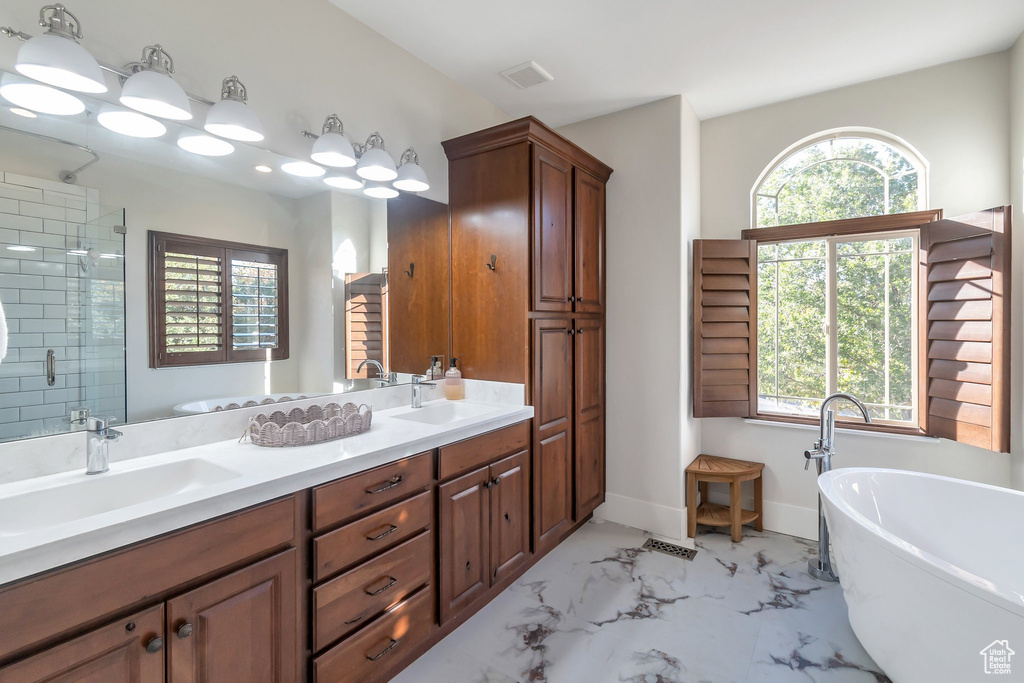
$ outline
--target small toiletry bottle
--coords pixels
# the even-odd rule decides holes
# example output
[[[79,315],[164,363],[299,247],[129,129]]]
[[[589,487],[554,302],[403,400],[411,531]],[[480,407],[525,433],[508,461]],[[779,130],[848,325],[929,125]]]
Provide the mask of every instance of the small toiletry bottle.
[[[450,367],[445,374],[445,397],[449,400],[461,400],[465,398],[465,387],[461,373],[456,366],[458,359],[453,357],[450,362]]]

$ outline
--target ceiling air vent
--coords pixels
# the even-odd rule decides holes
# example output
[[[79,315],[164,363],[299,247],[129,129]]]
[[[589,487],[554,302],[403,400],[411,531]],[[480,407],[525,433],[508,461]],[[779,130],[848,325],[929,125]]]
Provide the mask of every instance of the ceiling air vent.
[[[505,77],[521,89],[529,88],[554,79],[550,74],[534,61],[529,61],[501,72],[501,75]]]

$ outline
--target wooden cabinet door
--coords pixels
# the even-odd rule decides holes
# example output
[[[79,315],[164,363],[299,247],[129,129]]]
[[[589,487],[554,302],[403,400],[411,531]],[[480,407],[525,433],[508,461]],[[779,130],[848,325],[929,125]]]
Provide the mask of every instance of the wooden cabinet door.
[[[572,489],[573,375],[573,342],[575,331],[572,319],[534,319],[533,324],[533,339],[534,371],[533,375],[534,437],[533,459],[534,497],[533,509],[534,525],[534,550],[550,547],[572,523]]]
[[[489,539],[490,531],[489,490],[490,482],[488,467],[483,467],[439,486],[440,622],[444,623],[489,588]]]
[[[572,312],[573,290],[573,261],[572,166],[568,161],[538,145],[534,145],[533,176],[533,311]]]
[[[604,501],[605,487],[604,400],[604,330],[600,320],[586,319],[577,319],[575,341],[575,433],[574,458],[575,520],[582,519]]]
[[[605,207],[605,183],[578,167],[575,171],[575,199],[574,203],[575,237],[575,312],[600,312],[604,309]]]
[[[490,506],[491,540],[491,584],[497,583],[516,570],[529,554],[530,541],[529,514],[529,451],[525,450],[491,465],[488,472],[492,482]]]
[[[165,676],[163,641],[164,637],[164,620],[163,603],[53,647],[27,659],[0,668],[0,681],[7,683],[120,683],[163,683]]]
[[[296,550],[290,549],[211,582],[167,602],[168,680],[172,683],[204,683],[214,681],[246,681],[250,683],[284,683],[301,679],[298,657],[299,649],[298,630]]]

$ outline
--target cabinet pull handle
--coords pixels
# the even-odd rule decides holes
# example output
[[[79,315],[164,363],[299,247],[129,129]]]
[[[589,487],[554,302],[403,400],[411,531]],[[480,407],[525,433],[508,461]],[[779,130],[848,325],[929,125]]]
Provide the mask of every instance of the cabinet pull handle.
[[[154,637],[146,643],[145,650],[146,648],[147,653],[154,654],[158,652],[163,648],[164,642],[162,638],[158,637]]]
[[[390,479],[375,488],[367,489],[365,493],[372,495],[384,492],[397,486],[400,485],[403,479],[402,475],[395,475]]]
[[[378,541],[391,534],[398,530],[397,526],[388,524],[389,528],[386,530],[374,536],[366,536],[367,540],[372,541]]]
[[[380,594],[387,590],[396,584],[398,580],[396,578],[389,576],[385,577],[391,580],[382,587],[374,591],[364,589],[364,592],[369,596],[375,596]]]
[[[344,622],[344,625],[350,625],[354,624],[358,622],[364,618],[364,614],[360,614],[353,619]]]
[[[192,634],[194,629],[193,625],[189,623],[185,623],[180,626],[177,631],[177,635],[179,639],[186,639]]]
[[[495,477],[492,481],[493,485],[497,486],[498,485],[501,483],[501,478],[499,477]]]
[[[366,655],[367,659],[371,661],[377,661],[398,645],[400,641],[389,637],[390,644],[381,651],[375,655]]]

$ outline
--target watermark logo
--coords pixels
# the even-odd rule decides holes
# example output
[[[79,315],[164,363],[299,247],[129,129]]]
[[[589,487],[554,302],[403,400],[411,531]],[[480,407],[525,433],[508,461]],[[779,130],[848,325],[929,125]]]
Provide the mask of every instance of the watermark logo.
[[[1011,659],[1015,653],[1009,646],[1008,640],[996,640],[979,652],[983,658],[985,674],[1000,675],[1009,675],[1011,672]]]

